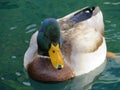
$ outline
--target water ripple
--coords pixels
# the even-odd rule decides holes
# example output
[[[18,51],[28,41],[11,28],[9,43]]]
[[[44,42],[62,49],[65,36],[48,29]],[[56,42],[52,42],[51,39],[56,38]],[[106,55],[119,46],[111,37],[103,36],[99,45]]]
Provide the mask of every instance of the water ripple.
[[[27,32],[26,30],[26,33],[30,33],[36,31],[37,30],[36,26],[38,25],[35,24],[30,24],[32,25],[28,25],[26,28]]]
[[[1,80],[5,80],[5,78],[3,77],[1,77]]]
[[[16,4],[13,4],[9,1],[3,1],[1,2],[0,3],[0,9],[13,9],[18,8],[20,7]]]
[[[109,20],[105,20],[106,23],[111,23],[111,21]]]
[[[120,3],[120,2],[115,2],[117,3],[112,3],[112,5],[119,5]]]
[[[115,28],[117,25],[118,24],[111,24],[110,26]]]
[[[25,33],[30,33],[36,31],[37,29],[38,28],[34,28],[29,30]]]
[[[30,29],[37,26],[36,24],[30,24],[32,25],[28,25],[26,28],[26,30]]]
[[[110,2],[105,2],[102,4],[106,4],[107,5],[112,3]]]
[[[19,72],[14,73],[18,76],[21,76],[21,73]]]
[[[18,57],[14,56],[11,56],[12,59],[16,59]]]
[[[31,83],[29,82],[21,82],[26,86],[31,86]]]
[[[114,33],[107,35],[106,34],[106,38],[107,42],[111,41],[109,42],[113,41],[117,41],[120,40],[120,32],[116,32],[118,33]],[[110,30],[109,32],[111,32]]]
[[[119,5],[120,3],[120,2],[105,2],[102,4],[108,5],[112,4],[113,5]]]
[[[18,27],[16,26],[12,26],[14,27],[10,27],[10,30],[14,30]]]
[[[112,32],[115,30],[113,29],[108,29],[104,31],[105,33]]]

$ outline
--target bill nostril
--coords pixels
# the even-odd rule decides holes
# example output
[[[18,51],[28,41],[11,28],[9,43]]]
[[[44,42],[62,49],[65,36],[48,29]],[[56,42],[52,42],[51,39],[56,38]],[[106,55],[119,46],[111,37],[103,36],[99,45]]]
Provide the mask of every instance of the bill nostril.
[[[62,66],[60,65],[59,64],[57,69],[60,70],[62,69]]]

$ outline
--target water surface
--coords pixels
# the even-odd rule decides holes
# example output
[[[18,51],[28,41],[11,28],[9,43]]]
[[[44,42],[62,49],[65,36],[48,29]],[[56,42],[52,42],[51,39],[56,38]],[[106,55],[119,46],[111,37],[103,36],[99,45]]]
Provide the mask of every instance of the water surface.
[[[109,51],[116,52],[114,53],[120,54],[120,7],[120,1],[118,0],[98,0],[83,0],[85,1],[79,0],[50,0],[0,0],[0,90],[46,90],[53,90],[53,88],[56,90],[81,90],[81,86],[85,83],[85,79],[89,79],[87,78],[92,76],[91,75],[87,75],[83,77],[76,77],[75,79],[69,80],[68,81],[56,84],[50,84],[40,83],[30,79],[27,75],[27,74],[23,67],[23,57],[26,50],[29,44],[29,41],[31,36],[34,32],[40,28],[40,24],[44,19],[49,17],[60,18],[74,11],[84,7],[87,6],[100,6],[104,16],[105,30],[105,34],[108,50]],[[107,62],[107,66],[106,66],[104,71],[88,85],[83,88],[83,90],[88,90],[86,89],[95,90],[120,90],[120,59],[108,59]],[[91,78],[87,81],[89,81],[93,79]],[[80,80],[82,83],[79,84]]]

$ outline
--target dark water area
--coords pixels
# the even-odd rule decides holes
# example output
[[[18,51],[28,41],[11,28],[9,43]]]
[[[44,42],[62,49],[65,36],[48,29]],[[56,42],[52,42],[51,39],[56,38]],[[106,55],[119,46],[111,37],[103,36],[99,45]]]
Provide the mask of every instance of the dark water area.
[[[39,29],[42,21],[46,18],[52,17],[57,19],[62,17],[70,13],[87,6],[99,6],[101,9],[103,13],[105,26],[105,36],[108,50],[120,55],[120,1],[118,0],[98,0],[67,0],[69,1],[61,0],[0,0],[0,90],[120,90],[120,59],[107,59],[107,64],[104,70],[101,74],[96,77],[95,76],[99,73],[96,71],[102,71],[104,66],[102,66],[98,69],[95,71],[90,73],[90,74],[72,79],[64,82],[53,84],[40,83],[30,79],[27,74],[23,67],[23,57],[25,52],[28,47],[30,38],[33,33]],[[88,84],[85,83],[90,83]]]

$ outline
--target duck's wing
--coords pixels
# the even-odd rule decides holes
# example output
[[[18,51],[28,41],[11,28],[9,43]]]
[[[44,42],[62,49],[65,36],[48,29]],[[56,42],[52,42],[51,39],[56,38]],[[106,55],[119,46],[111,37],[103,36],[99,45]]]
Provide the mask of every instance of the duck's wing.
[[[62,32],[70,30],[72,28],[84,26],[85,27],[93,27],[97,30],[98,29],[101,34],[104,35],[104,27],[103,16],[101,11],[99,7],[86,7],[82,9],[81,9],[67,15],[67,16],[57,19],[58,23],[59,21],[61,32]]]
[[[62,18],[57,19],[57,20],[60,24],[61,29],[63,30],[67,30],[71,28],[76,24],[83,21],[88,19],[92,17],[93,11],[95,7],[91,8],[86,7],[82,9],[81,9],[69,14]]]
[[[24,67],[27,68],[27,65],[31,62],[32,62],[33,59],[36,55],[38,48],[37,43],[37,39],[38,31],[36,31],[32,36],[31,38],[29,47],[26,52],[24,56]]]

